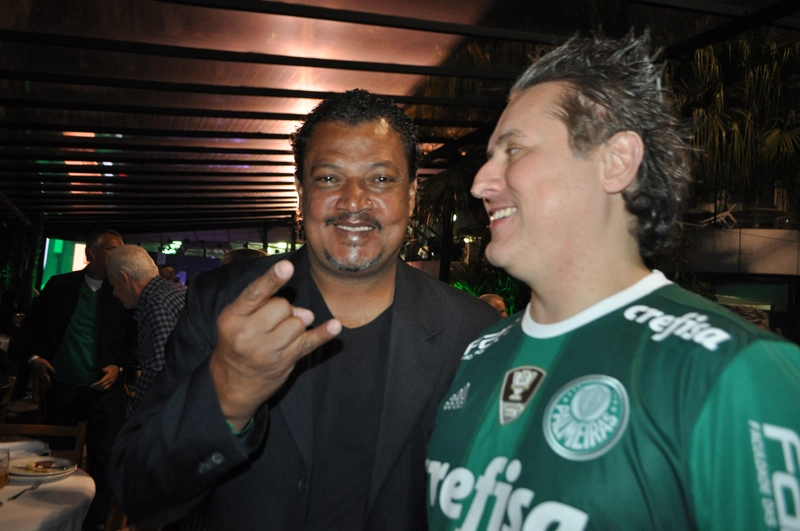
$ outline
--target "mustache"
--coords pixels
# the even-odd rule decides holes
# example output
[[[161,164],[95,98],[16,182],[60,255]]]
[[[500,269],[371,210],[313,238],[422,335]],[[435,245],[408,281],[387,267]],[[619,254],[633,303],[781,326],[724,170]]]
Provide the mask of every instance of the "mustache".
[[[332,216],[325,219],[325,227],[338,224],[347,225],[364,225],[371,226],[379,230],[383,228],[382,223],[377,219],[368,214],[364,214],[352,215],[344,213],[336,216]]]

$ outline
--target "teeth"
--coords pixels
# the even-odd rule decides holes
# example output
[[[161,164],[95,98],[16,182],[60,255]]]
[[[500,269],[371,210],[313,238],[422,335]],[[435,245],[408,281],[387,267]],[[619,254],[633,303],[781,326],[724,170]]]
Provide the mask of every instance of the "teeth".
[[[352,226],[348,226],[336,225],[337,228],[342,230],[354,232],[360,232],[373,230],[373,227],[363,226],[354,227]]]
[[[517,207],[506,207],[508,208],[501,209],[493,213],[490,217],[490,221],[496,221],[502,219],[511,215],[517,212]]]

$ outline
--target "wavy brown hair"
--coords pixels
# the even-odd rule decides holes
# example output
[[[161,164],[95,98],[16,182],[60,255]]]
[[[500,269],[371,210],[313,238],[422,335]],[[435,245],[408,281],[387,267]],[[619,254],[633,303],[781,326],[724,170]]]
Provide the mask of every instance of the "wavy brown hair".
[[[511,96],[539,84],[553,82],[564,84],[567,89],[560,103],[561,117],[570,132],[570,143],[574,153],[583,156],[619,132],[632,131],[640,136],[644,145],[644,155],[635,182],[622,193],[627,207],[638,221],[632,230],[638,241],[641,257],[648,259],[664,252],[676,242],[678,230],[678,219],[688,191],[690,180],[687,137],[675,113],[670,99],[662,86],[664,63],[659,60],[660,51],[652,51],[649,32],[636,36],[631,31],[625,38],[615,40],[596,35],[590,38],[573,37],[532,64],[517,80],[511,90]]]

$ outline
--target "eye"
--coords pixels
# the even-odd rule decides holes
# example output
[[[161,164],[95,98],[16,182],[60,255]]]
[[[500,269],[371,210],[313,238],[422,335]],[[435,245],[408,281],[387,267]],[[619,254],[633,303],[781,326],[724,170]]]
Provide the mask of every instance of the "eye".
[[[394,176],[385,174],[379,174],[371,178],[371,182],[373,186],[383,187],[390,186],[398,182],[398,178]]]
[[[321,185],[331,185],[336,183],[337,181],[336,177],[332,175],[321,175],[313,178],[314,183]]]

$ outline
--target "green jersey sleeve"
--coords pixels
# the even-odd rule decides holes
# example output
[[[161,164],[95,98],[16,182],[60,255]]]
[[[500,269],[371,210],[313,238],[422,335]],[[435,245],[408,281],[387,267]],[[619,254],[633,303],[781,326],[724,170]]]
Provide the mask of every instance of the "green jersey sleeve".
[[[715,383],[695,424],[690,441],[689,461],[692,495],[699,529],[710,530],[800,529],[800,440],[797,429],[800,421],[797,417],[800,383],[800,354],[787,342],[760,340],[749,344],[726,368]]]

